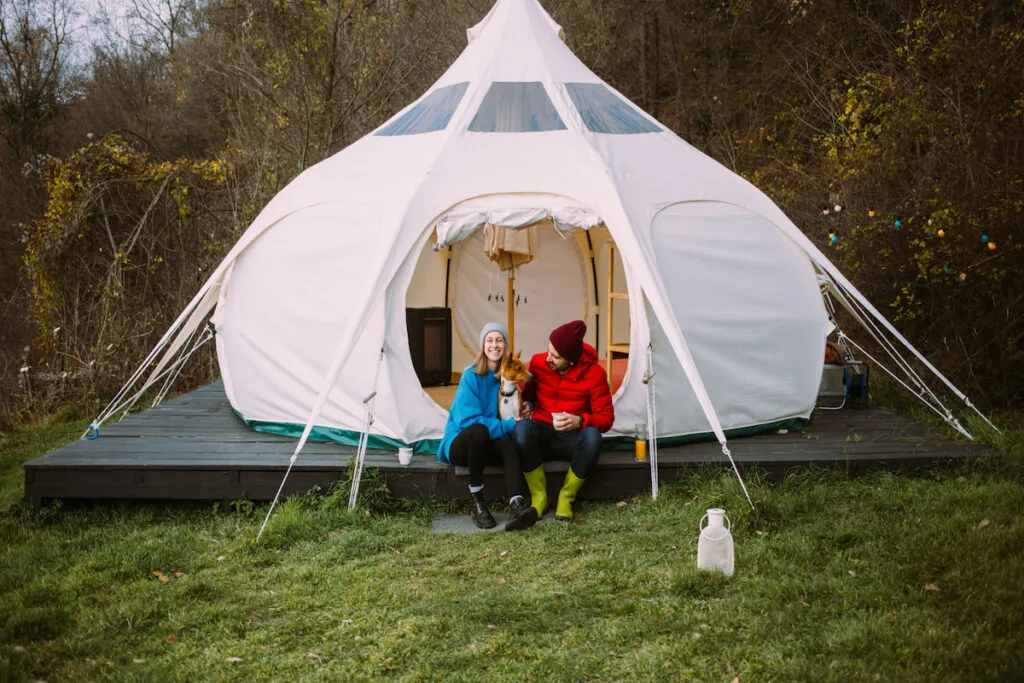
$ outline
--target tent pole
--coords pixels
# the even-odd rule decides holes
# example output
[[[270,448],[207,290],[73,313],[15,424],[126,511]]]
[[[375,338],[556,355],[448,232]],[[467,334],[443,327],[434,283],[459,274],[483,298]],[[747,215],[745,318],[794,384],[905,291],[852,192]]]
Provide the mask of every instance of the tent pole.
[[[509,335],[509,354],[513,353],[515,348],[514,309],[514,269],[510,268],[508,272],[507,289],[507,328]]]

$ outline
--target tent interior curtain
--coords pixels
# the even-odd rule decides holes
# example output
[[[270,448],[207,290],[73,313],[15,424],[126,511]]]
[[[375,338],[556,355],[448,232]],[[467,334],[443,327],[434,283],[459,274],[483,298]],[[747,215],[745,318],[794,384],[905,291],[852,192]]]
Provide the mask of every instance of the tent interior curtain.
[[[487,223],[484,228],[485,252],[490,260],[496,263],[502,271],[508,271],[534,261],[537,253],[538,233],[538,226],[535,225],[525,229],[511,229]]]

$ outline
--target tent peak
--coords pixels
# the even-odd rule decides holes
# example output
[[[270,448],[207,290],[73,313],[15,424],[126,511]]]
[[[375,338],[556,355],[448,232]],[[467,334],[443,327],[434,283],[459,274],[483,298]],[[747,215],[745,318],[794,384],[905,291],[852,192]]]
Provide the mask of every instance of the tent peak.
[[[497,0],[485,17],[476,25],[467,29],[467,43],[471,43],[491,27],[504,24],[511,13],[525,13],[530,22],[539,24],[554,33],[564,42],[564,33],[562,28],[543,8],[537,0]]]

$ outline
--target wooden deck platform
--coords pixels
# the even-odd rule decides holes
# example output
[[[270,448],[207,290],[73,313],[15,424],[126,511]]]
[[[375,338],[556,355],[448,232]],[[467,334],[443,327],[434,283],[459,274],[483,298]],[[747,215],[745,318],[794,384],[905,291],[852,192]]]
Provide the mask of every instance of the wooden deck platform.
[[[38,504],[48,499],[98,499],[267,500],[273,498],[295,445],[295,439],[256,432],[246,427],[232,411],[220,381],[104,428],[97,439],[77,441],[24,464],[26,496]],[[948,440],[921,424],[883,410],[862,408],[815,412],[806,430],[732,439],[729,446],[741,472],[756,466],[774,474],[809,465],[842,467],[856,472],[869,468],[909,466],[990,454],[985,446]],[[429,495],[464,497],[467,483],[466,473],[438,462],[434,456],[417,455],[410,466],[400,466],[393,451],[370,450],[365,465],[380,470],[394,495],[402,497]],[[287,482],[285,493],[304,492],[316,486],[325,488],[342,477],[355,448],[334,444],[309,442],[300,455]],[[635,463],[631,452],[611,451],[603,454],[598,469],[582,492],[586,498],[620,498],[650,489],[650,472],[647,464]],[[659,475],[662,482],[674,479],[687,469],[706,463],[727,465],[716,442],[659,448]],[[504,497],[501,471],[486,471],[488,495]],[[547,463],[548,471],[565,472],[566,463]],[[562,482],[559,475],[548,478],[553,495]]]

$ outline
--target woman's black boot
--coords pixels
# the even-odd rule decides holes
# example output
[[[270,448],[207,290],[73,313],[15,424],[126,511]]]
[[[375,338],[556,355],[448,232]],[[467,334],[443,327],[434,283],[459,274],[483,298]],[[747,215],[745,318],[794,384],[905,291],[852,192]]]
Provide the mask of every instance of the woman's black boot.
[[[476,526],[483,529],[488,529],[496,526],[496,521],[488,509],[485,500],[483,490],[475,492],[471,492],[471,497],[473,504],[473,509],[471,515]]]

